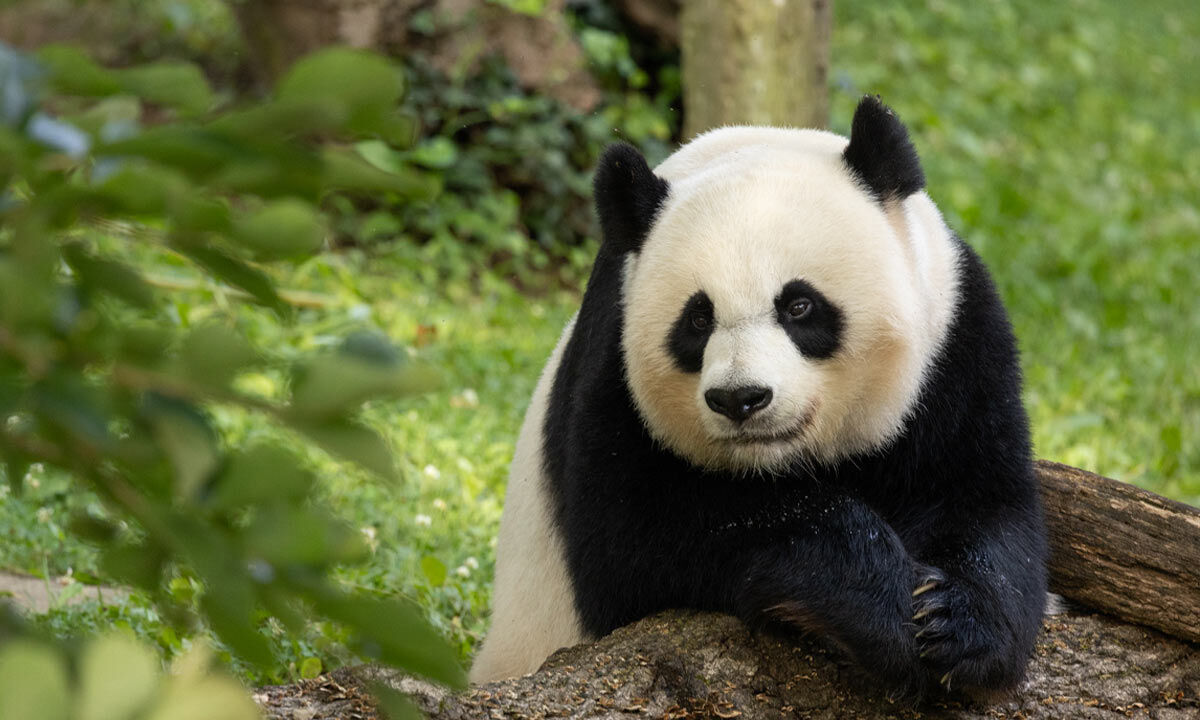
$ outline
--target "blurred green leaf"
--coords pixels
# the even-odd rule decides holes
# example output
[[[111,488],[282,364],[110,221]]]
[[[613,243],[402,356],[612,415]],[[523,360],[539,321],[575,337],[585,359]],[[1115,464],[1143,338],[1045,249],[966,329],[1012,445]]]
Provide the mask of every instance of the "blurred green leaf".
[[[314,206],[296,199],[284,199],[272,202],[253,213],[236,220],[234,224],[235,238],[253,250],[258,257],[266,259],[292,258],[311,254],[321,247],[326,233],[322,219]]]
[[[370,692],[377,702],[386,720],[421,720],[424,716],[407,695],[395,689],[380,682],[370,684]]]
[[[166,356],[174,337],[169,329],[146,322],[147,323],[132,323],[117,330],[117,339],[116,354],[119,359],[132,362],[137,365],[151,367],[158,365]]]
[[[202,385],[217,388],[226,388],[238,373],[260,362],[261,358],[257,352],[241,334],[222,325],[211,323],[199,326],[187,334],[180,350],[180,368],[185,377]]]
[[[180,247],[181,252],[195,261],[215,276],[247,292],[260,303],[272,309],[281,316],[288,316],[291,310],[278,295],[270,278],[263,272],[211,246],[188,247]]]
[[[79,451],[98,452],[112,449],[112,439],[108,425],[110,414],[109,399],[105,392],[87,383],[82,377],[61,372],[31,387],[31,397],[35,411],[45,427],[63,435],[68,441],[79,445]]]
[[[177,499],[192,500],[196,497],[220,465],[221,457],[217,444],[217,436],[204,414],[188,403],[160,395],[152,394],[145,399],[143,412],[154,431],[157,442],[167,455],[174,470],[175,480],[174,491]]]
[[[392,148],[386,143],[380,140],[364,140],[355,144],[354,148],[360,156],[373,166],[388,173],[403,172],[407,166],[404,154]]]
[[[125,163],[119,170],[105,180],[97,189],[97,195],[105,200],[115,213],[142,216],[162,215],[189,191],[188,183],[181,174],[165,168]]]
[[[437,196],[441,189],[441,183],[437,176],[423,173],[410,167],[398,167],[396,172],[383,171],[344,149],[331,149],[324,150],[323,156],[325,163],[325,182],[329,187],[351,191],[372,192],[391,191],[405,199],[416,200],[427,200]]]
[[[295,502],[305,497],[314,484],[314,478],[310,472],[301,467],[292,453],[274,445],[257,445],[239,453],[234,453],[215,483],[210,503],[215,508],[228,509],[270,502]]]
[[[227,203],[219,199],[190,194],[176,199],[170,215],[177,230],[192,233],[214,232],[221,233],[228,231],[231,226],[229,209]]]
[[[117,537],[118,528],[107,520],[96,516],[89,512],[76,512],[72,517],[68,527],[72,534],[96,544],[103,544],[111,542]]]
[[[325,132],[337,129],[343,116],[340,104],[324,102],[321,98],[307,97],[293,97],[285,99],[280,99],[224,115],[210,123],[210,128],[235,135],[248,140],[275,143],[281,138],[288,138],[315,132]]]
[[[253,155],[254,151],[226,135],[201,128],[178,125],[165,125],[146,130],[136,136],[111,142],[98,149],[101,154],[112,156],[134,156],[171,166],[186,173],[195,180],[203,181],[228,165],[242,160],[248,154]]]
[[[422,558],[420,564],[422,572],[432,587],[441,587],[445,582],[448,573],[446,565],[439,559],[431,555],[427,555]]]
[[[318,51],[298,61],[278,84],[277,95],[281,101],[321,99],[341,115],[346,128],[354,132],[371,133],[387,128],[389,120],[399,101],[402,89],[402,75],[399,68],[378,55],[343,47],[335,47]]]
[[[115,73],[117,80],[125,90],[153,103],[176,108],[190,115],[202,113],[213,105],[213,95],[206,79],[198,67],[189,63],[177,62],[158,62],[122,70]]]
[[[325,418],[342,416],[368,399],[398,396],[429,389],[437,383],[434,374],[426,368],[401,364],[395,351],[384,339],[365,335],[351,336],[338,353],[316,357],[298,368],[295,376],[291,408],[296,415],[308,418]]]
[[[365,548],[359,536],[322,514],[307,508],[277,504],[261,509],[254,522],[247,527],[244,534],[247,551],[250,555],[280,567],[292,565],[323,566],[363,559]]]
[[[25,640],[12,640],[0,645],[0,718],[7,720],[68,720],[70,712],[70,694],[66,664],[62,656],[49,646]]]
[[[111,295],[141,309],[150,309],[154,307],[155,300],[153,291],[142,279],[137,271],[123,263],[93,256],[79,243],[63,245],[63,257],[79,277],[81,286],[86,290]]]
[[[300,677],[304,679],[311,679],[315,678],[321,674],[323,669],[320,658],[314,657],[307,657],[302,660],[299,669]]]
[[[444,169],[453,165],[457,159],[458,155],[457,146],[448,138],[438,136],[422,143],[412,150],[410,155],[413,161],[422,166],[433,169]]]
[[[213,184],[236,192],[257,194],[265,198],[295,197],[316,200],[322,188],[321,164],[317,155],[307,149],[280,143],[259,142],[252,145],[246,144],[238,158],[230,162],[210,179]]]
[[[271,649],[267,641],[258,631],[253,621],[253,595],[249,583],[242,574],[225,570],[218,573],[211,572],[203,574],[206,589],[201,599],[201,608],[209,625],[219,638],[228,645],[246,661],[265,668],[270,666],[273,660]],[[193,557],[202,554],[215,554],[220,548],[192,548]],[[223,565],[224,558],[214,558],[212,563],[204,563],[211,571],[214,566]]]
[[[44,46],[37,51],[36,57],[48,71],[51,84],[58,91],[66,94],[95,97],[113,95],[121,91],[121,84],[112,72],[101,67],[95,63],[82,51],[74,47],[56,44]]]
[[[14,452],[7,452],[3,455],[5,473],[9,489],[15,497],[21,497],[24,489],[24,479],[31,463],[27,457]]]
[[[131,638],[121,635],[107,635],[92,640],[85,645],[79,659],[78,678],[79,689],[75,704],[75,717],[79,720],[125,720],[134,716],[135,712],[147,705],[158,685],[159,662],[154,653]]]
[[[138,541],[110,545],[101,549],[101,566],[105,574],[123,583],[137,587],[152,593],[158,591],[166,558],[163,548],[145,541]]]
[[[159,697],[153,708],[141,720],[257,720],[261,717],[258,708],[240,684],[218,672],[212,672],[209,652],[202,642],[196,644],[174,665],[172,674],[166,677]]]
[[[322,448],[333,455],[353,462],[387,480],[396,480],[396,471],[391,451],[386,442],[377,432],[349,420],[337,419],[322,421],[294,418],[290,422],[292,426],[312,439]]]
[[[344,624],[355,632],[360,651],[367,655],[454,687],[464,687],[465,676],[454,652],[423,620],[420,610],[409,603],[398,600],[386,600],[338,594],[324,593],[313,599],[316,607],[328,616]],[[387,627],[390,631],[383,634],[372,632],[371,628]]]

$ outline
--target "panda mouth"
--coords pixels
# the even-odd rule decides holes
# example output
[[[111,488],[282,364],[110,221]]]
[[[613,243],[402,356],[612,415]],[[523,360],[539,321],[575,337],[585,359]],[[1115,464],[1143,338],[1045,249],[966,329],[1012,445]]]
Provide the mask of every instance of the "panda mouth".
[[[811,423],[815,414],[816,406],[810,406],[797,420],[796,422],[782,430],[767,432],[743,431],[721,439],[740,445],[774,444],[794,441],[804,432]]]

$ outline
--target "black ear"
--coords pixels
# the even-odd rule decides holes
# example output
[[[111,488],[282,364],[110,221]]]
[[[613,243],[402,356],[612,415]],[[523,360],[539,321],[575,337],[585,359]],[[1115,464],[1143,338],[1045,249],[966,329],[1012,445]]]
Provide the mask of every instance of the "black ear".
[[[881,102],[878,96],[867,95],[862,98],[853,117],[850,141],[843,154],[845,163],[878,200],[902,199],[924,187],[925,179],[916,151],[909,138],[905,127],[891,109]]]
[[[668,183],[654,174],[639,151],[627,143],[609,145],[601,156],[594,179],[594,199],[603,234],[605,246],[620,254],[639,250],[654,219],[669,191]]]

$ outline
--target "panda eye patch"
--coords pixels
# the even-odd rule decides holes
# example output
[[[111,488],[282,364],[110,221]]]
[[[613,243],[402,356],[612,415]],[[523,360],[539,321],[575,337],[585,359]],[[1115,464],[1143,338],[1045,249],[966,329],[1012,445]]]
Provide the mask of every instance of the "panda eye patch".
[[[785,283],[775,301],[777,320],[801,353],[808,358],[825,359],[833,356],[839,348],[844,327],[842,310],[810,283],[798,279]]]
[[[668,352],[679,369],[685,372],[699,372],[702,366],[704,351],[714,326],[714,307],[710,299],[704,292],[700,291],[692,295],[684,304],[666,340]]]

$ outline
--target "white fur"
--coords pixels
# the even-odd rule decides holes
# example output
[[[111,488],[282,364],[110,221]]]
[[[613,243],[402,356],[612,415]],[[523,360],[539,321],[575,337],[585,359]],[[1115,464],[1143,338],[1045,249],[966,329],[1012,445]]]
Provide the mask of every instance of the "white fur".
[[[957,297],[957,253],[936,207],[923,192],[881,206],[864,191],[841,161],[847,139],[823,131],[735,127],[706,133],[670,157],[655,171],[670,182],[670,193],[640,253],[626,264],[624,351],[632,394],[650,432],[659,441],[700,466],[773,470],[798,457],[824,462],[879,447],[894,437],[916,402],[922,379],[947,330]],[[831,360],[814,360],[801,356],[775,318],[774,297],[793,278],[808,281],[844,311],[841,348]],[[715,307],[715,323],[699,376],[677,369],[665,342],[688,297],[703,289]],[[740,426],[707,408],[703,395],[709,388],[754,384],[772,389],[772,404]],[[746,443],[746,435],[776,435],[782,431],[788,438]]]
[[[515,449],[498,540],[491,629],[474,661],[470,674],[471,683],[482,683],[533,672],[554,650],[586,640],[577,615],[563,554],[562,541],[554,523],[543,469],[542,430],[551,389],[565,346],[574,326],[574,318],[566,327],[540,378],[522,426]]]

